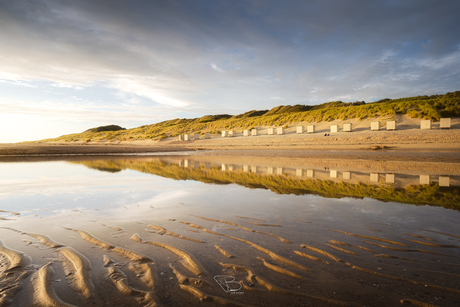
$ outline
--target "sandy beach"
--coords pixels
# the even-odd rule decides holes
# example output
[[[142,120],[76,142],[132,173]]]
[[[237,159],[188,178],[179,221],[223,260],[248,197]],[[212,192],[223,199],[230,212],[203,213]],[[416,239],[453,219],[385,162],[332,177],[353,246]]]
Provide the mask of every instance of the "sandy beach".
[[[383,129],[374,132],[369,129],[372,119],[347,121],[353,125],[353,132],[344,132],[330,133],[329,129],[330,125],[342,124],[342,121],[316,123],[316,133],[310,134],[296,134],[296,126],[292,126],[285,130],[285,135],[267,135],[267,127],[258,127],[259,135],[255,136],[244,137],[241,131],[236,131],[236,137],[224,137],[220,135],[212,135],[210,139],[205,139],[202,135],[199,140],[185,141],[178,141],[176,137],[167,139],[157,142],[152,141],[112,142],[66,143],[32,143],[0,144],[0,159],[10,156],[73,155],[137,154],[196,151],[213,151],[213,154],[237,155],[244,156],[299,157],[339,159],[362,159],[399,161],[460,162],[460,118],[452,118],[452,129],[440,129],[438,124],[434,123],[431,130],[420,130],[420,120],[401,116],[397,120],[398,129],[394,131]]]

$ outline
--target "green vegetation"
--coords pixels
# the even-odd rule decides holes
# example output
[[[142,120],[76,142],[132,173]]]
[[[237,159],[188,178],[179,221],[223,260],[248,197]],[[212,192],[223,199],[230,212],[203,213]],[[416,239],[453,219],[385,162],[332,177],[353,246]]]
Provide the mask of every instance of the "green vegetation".
[[[112,131],[126,130],[126,128],[123,128],[117,125],[109,125],[105,126],[102,126],[86,130],[85,132],[91,132],[95,133],[99,132]]]
[[[438,120],[442,117],[453,117],[460,116],[460,90],[442,95],[423,96],[395,99],[384,99],[367,104],[362,101],[347,103],[339,101],[329,102],[314,106],[303,105],[285,106],[279,106],[272,109],[259,111],[254,110],[238,115],[209,115],[194,119],[175,119],[131,129],[124,130],[118,126],[109,126],[94,128],[81,133],[66,135],[53,139],[42,140],[41,142],[108,141],[128,141],[152,139],[159,140],[168,137],[173,137],[187,133],[201,133],[205,132],[218,133],[223,130],[233,130],[240,131],[254,127],[269,126],[280,126],[291,125],[302,122],[316,122],[337,120],[360,119],[379,117],[392,117],[398,114],[406,114],[413,118],[421,118]],[[106,128],[107,127],[119,127],[117,128]]]
[[[356,184],[341,182],[335,182],[327,180],[303,179],[288,176],[260,175],[248,172],[237,171],[233,172],[225,172],[216,167],[208,169],[202,168],[183,168],[174,164],[168,164],[158,160],[150,161],[135,159],[118,159],[114,160],[103,160],[75,162],[97,170],[114,172],[126,169],[130,169],[145,173],[157,175],[177,180],[194,180],[207,183],[222,184],[238,184],[250,188],[268,189],[279,194],[291,194],[300,195],[313,194],[331,198],[351,197],[356,198],[362,198],[366,197],[384,201],[420,205],[439,206],[460,211],[460,188],[440,188],[438,184],[428,185],[412,185],[403,189],[397,189],[389,185],[377,185],[360,183]]]

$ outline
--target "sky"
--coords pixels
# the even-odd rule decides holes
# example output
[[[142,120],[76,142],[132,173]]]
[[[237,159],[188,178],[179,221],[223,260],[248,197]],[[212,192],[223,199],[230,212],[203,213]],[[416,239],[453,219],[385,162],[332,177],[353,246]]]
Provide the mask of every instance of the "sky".
[[[177,118],[195,118],[210,114],[240,114],[250,110],[266,110],[279,105],[314,104],[340,100],[345,102],[362,101],[370,102],[382,99],[438,94],[460,90],[460,0],[298,0],[174,0],[143,1],[101,0],[0,0],[0,143],[36,140],[79,132],[98,126],[113,124],[131,128]]]

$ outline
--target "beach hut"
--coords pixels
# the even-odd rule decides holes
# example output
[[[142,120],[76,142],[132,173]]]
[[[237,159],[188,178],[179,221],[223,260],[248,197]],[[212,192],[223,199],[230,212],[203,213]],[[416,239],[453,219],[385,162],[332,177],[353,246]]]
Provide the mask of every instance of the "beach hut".
[[[194,140],[199,140],[200,136],[198,133],[195,133],[194,136]]]
[[[451,118],[441,118],[440,121],[440,128],[443,129],[450,129],[451,127]]]
[[[236,136],[236,132],[232,130],[230,132],[229,130],[228,136],[231,137],[235,137]]]
[[[268,128],[268,133],[267,131],[268,135],[274,135],[275,133],[275,128]]]
[[[252,129],[251,132],[252,137],[253,136],[257,136],[258,134],[257,129]]]
[[[338,131],[338,125],[331,125],[330,128],[330,132],[333,133],[339,132]]]
[[[386,129],[389,130],[396,130],[396,122],[394,121],[387,121],[386,125]]]
[[[351,132],[352,130],[352,124],[350,123],[345,123],[347,124],[343,124],[343,131],[346,132]]]
[[[314,170],[310,169],[308,170],[307,171],[307,175],[306,173],[307,177],[312,178],[314,178]]]
[[[210,139],[210,134],[211,133],[207,132],[205,134],[205,139]]]
[[[421,124],[421,129],[426,130],[432,129],[431,128],[431,120],[421,120],[420,126]]]
[[[297,134],[301,134],[304,133],[305,129],[304,130],[304,126],[297,126],[296,128],[296,132]]]
[[[243,132],[243,136],[246,136],[244,137],[249,136],[250,136],[250,131],[248,130],[244,130]]]
[[[351,172],[349,171],[345,171],[341,174],[343,175],[343,179],[346,180],[350,180],[351,178]]]
[[[315,131],[315,125],[308,125],[307,128],[307,133],[314,133]]]
[[[184,135],[179,135],[178,140],[180,141],[184,141]]]
[[[228,137],[229,135],[228,131],[222,131],[222,137]]]
[[[189,134],[185,134],[184,137],[184,141],[191,141],[192,140],[192,136]]]
[[[379,131],[380,129],[380,122],[376,121],[378,122],[371,122],[371,131]]]
[[[298,177],[302,177],[303,175],[303,169],[296,169],[296,176]]]
[[[277,134],[279,135],[283,135],[284,133],[284,128],[282,127],[278,127],[277,130]]]

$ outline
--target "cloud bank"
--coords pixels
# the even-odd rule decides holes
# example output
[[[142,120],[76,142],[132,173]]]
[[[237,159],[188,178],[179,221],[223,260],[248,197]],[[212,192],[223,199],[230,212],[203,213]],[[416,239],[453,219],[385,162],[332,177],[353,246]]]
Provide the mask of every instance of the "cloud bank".
[[[377,1],[359,0],[345,1],[171,1],[62,1],[18,0],[0,2],[0,108],[3,114],[24,114],[77,119],[82,108],[91,121],[82,115],[80,121],[100,122],[112,117],[130,124],[149,123],[173,117],[195,117],[207,114],[227,113],[236,114],[252,109],[267,109],[280,104],[313,104],[336,100],[351,101],[359,100],[372,101],[387,97],[393,98],[423,94],[433,94],[457,90],[460,79],[460,36],[459,1],[408,0],[404,1]]]

